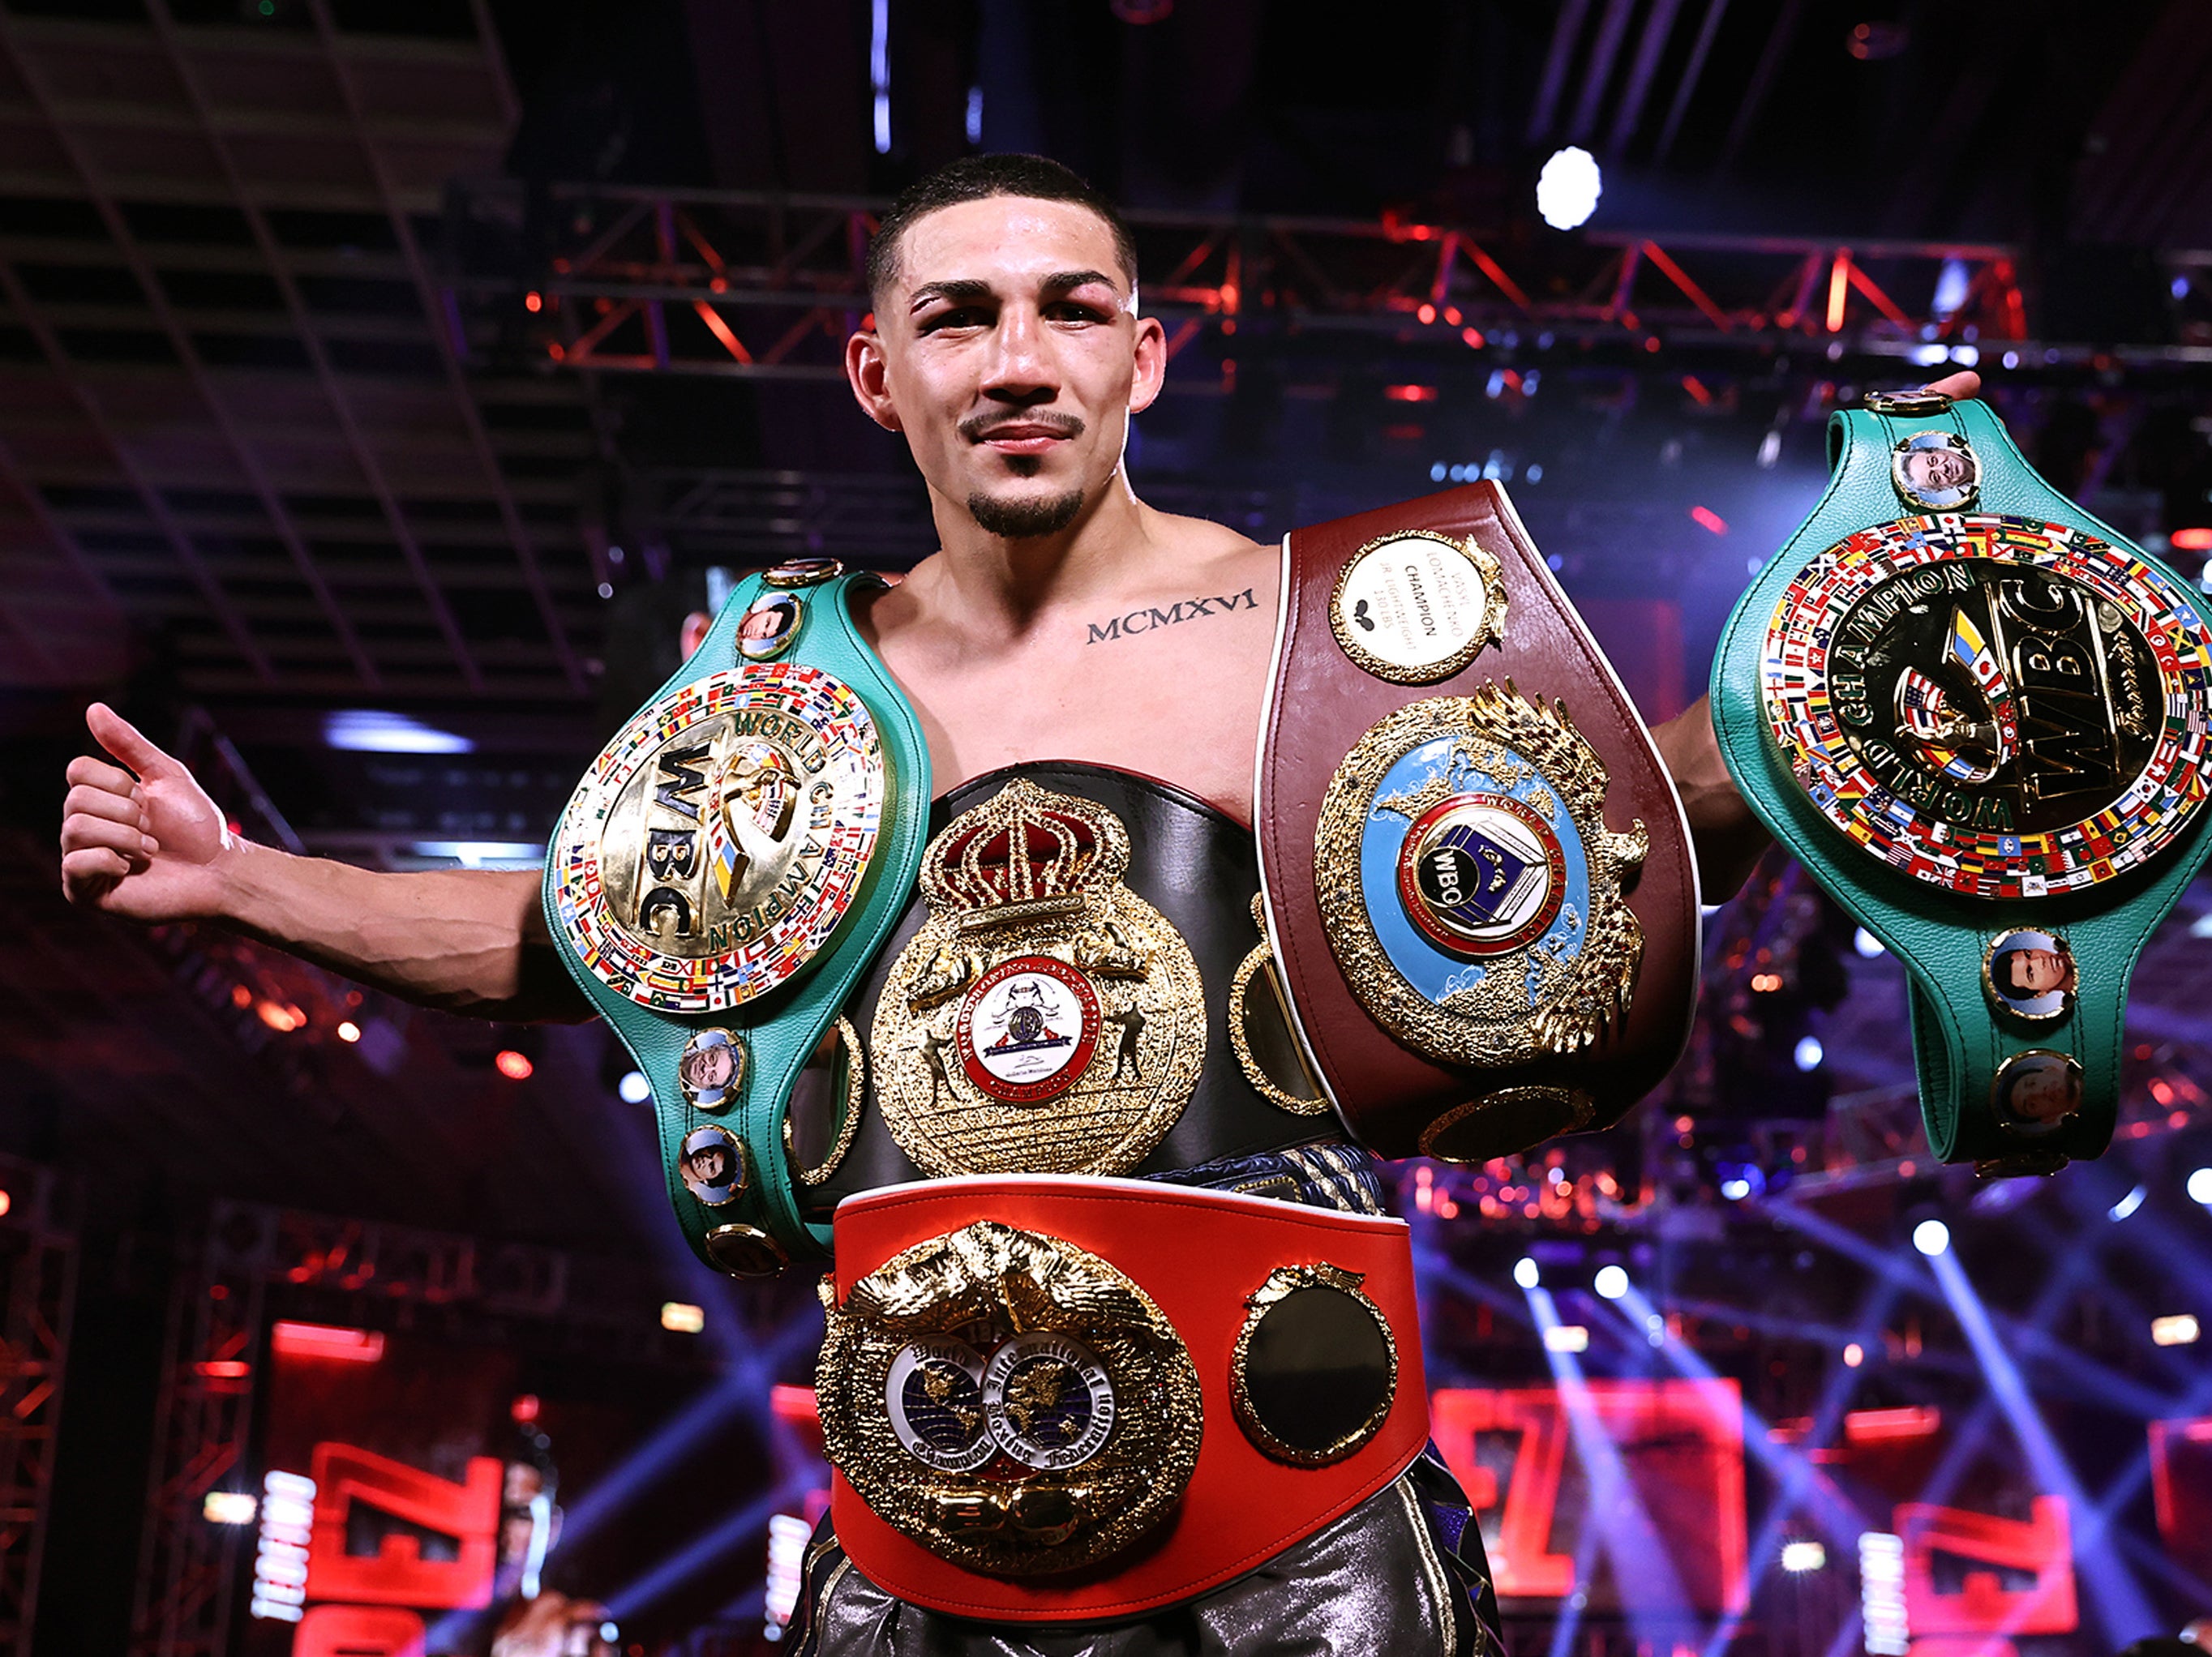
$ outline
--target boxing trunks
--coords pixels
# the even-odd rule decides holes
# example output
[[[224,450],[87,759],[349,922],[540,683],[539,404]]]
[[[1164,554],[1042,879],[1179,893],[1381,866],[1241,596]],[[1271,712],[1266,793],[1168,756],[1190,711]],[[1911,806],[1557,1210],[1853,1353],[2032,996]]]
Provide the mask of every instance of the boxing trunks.
[[[1986,405],[1921,392],[1869,395],[1863,409],[1832,416],[1828,432],[1832,480],[1812,513],[1738,602],[1714,664],[1712,710],[1723,754],[1739,787],[1778,838],[1907,968],[1923,1116],[1931,1149],[1945,1162],[1973,1162],[1985,1174],[2045,1174],[2106,1149],[2116,1120],[2128,980],[2142,945],[2212,851],[2206,801],[2212,785],[2212,634],[2197,595],[2172,571],[2056,492],[2031,469]]]
[[[1407,1228],[1382,1212],[1362,1136],[1389,1152],[1486,1155],[1616,1115],[1679,1048],[1695,957],[1696,893],[1678,808],[1634,714],[1495,491],[1483,488],[1294,537],[1261,777],[1261,839],[1171,785],[1082,763],[1024,764],[933,798],[918,721],[853,625],[850,578],[815,562],[783,567],[741,585],[692,661],[612,741],[565,811],[546,868],[547,915],[567,962],[652,1082],[675,1210],[702,1257],[741,1275],[833,1252],[817,1398],[834,1477],[829,1528],[811,1558],[809,1641],[902,1651],[974,1624],[1013,1650],[1021,1629],[1114,1630],[1096,1648],[1137,1651],[1172,1628],[1263,1626],[1250,1588],[1295,1557],[1347,1608],[1392,1591],[1442,1649],[1480,1648],[1480,1544],[1446,1477],[1425,1454],[1426,1405]],[[1455,642],[1439,657],[1421,602]]]

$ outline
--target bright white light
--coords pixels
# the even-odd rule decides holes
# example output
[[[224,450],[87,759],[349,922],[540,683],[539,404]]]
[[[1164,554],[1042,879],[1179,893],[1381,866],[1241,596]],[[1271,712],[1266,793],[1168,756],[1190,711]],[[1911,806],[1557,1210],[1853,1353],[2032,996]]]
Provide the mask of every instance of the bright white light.
[[[2186,1183],[2186,1193],[2192,1200],[2207,1206],[2212,1206],[2212,1168],[2200,1168],[2191,1174]]]
[[[703,1308],[696,1305],[679,1302],[665,1302],[660,1308],[660,1322],[663,1328],[672,1332],[696,1334],[703,1331],[704,1319]]]
[[[1955,364],[1970,367],[1977,366],[1981,357],[1978,347],[1972,344],[1961,344],[1952,349],[1949,355],[1951,361]]]
[[[1523,1256],[1515,1266],[1513,1274],[1516,1284],[1526,1290],[1532,1290],[1539,1286],[1540,1280],[1540,1272],[1537,1262],[1531,1257]]]
[[[1719,1191],[1723,1199],[1731,1201],[1742,1200],[1749,1195],[1751,1188],[1748,1181],[1741,1177],[1733,1177],[1722,1181]]]
[[[1617,1265],[1607,1265],[1600,1268],[1594,1277],[1593,1288],[1598,1296],[1609,1301],[1620,1301],[1628,1291],[1630,1285],[1628,1276],[1624,1268]]]
[[[1757,464],[1761,469],[1770,469],[1778,464],[1782,446],[1782,434],[1778,430],[1770,430],[1762,438],[1756,457]]]
[[[1857,1342],[1848,1343],[1843,1351],[1843,1360],[1846,1367],[1856,1369],[1863,1365],[1865,1359],[1864,1348]]]
[[[1572,1354],[1584,1352],[1589,1345],[1589,1330],[1585,1326],[1576,1325],[1554,1325],[1543,1331],[1543,1344],[1547,1351]]]
[[[405,715],[387,710],[351,709],[337,711],[325,716],[324,739],[329,748],[345,751],[427,754],[464,753],[473,751],[475,744],[465,737],[436,729]]]
[[[2150,1327],[2154,1344],[2162,1347],[2195,1344],[2200,1338],[2199,1320],[2193,1315],[2185,1314],[2154,1318]]]
[[[1874,959],[1887,952],[1881,941],[1867,929],[1862,926],[1856,930],[1853,942],[1855,952],[1862,958]]]
[[[1798,1540],[1785,1543],[1781,1552],[1781,1566],[1785,1572],[1803,1573],[1823,1569],[1826,1563],[1825,1546],[1818,1541]]]
[[[1929,1219],[1917,1223],[1912,1234],[1913,1247],[1924,1256],[1932,1258],[1944,1253],[1950,1246],[1950,1235],[1947,1225],[1940,1220]]]
[[[624,1074],[618,1082],[617,1089],[619,1097],[626,1103],[639,1104],[645,1102],[651,1097],[650,1082],[642,1072],[634,1070]]]
[[[450,859],[466,868],[535,868],[542,863],[545,848],[539,843],[477,841],[422,841],[410,843],[407,850],[415,857],[428,859]]]
[[[2147,1186],[2137,1184],[2108,1211],[2108,1218],[2114,1222],[2123,1221],[2133,1214],[2142,1205],[2147,1197]]]
[[[1969,276],[1964,263],[1955,258],[1944,260],[1940,270],[1932,301],[1931,310],[1938,318],[1948,318],[1959,310],[1965,302],[1969,290]]]
[[[1810,1071],[1815,1069],[1823,1062],[1825,1053],[1823,1046],[1817,1037],[1807,1035],[1796,1044],[1794,1058],[1796,1067],[1802,1071]]]
[[[1590,217],[1602,192],[1601,173],[1595,157],[1579,147],[1569,147],[1554,153],[1541,168],[1537,185],[1537,203],[1540,214],[1547,224],[1564,231],[1577,228]]]
[[[891,137],[888,57],[888,22],[889,0],[872,0],[872,22],[870,69],[873,103],[873,144],[877,154],[888,154],[891,147]]]
[[[203,1508],[204,1518],[212,1523],[233,1526],[252,1525],[258,1514],[258,1503],[255,1496],[246,1492],[210,1491],[204,1496]]]

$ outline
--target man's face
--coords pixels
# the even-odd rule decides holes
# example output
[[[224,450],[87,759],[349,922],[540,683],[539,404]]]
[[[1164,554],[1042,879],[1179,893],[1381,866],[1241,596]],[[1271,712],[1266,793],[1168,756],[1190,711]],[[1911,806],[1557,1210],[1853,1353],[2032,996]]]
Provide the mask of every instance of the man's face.
[[[2039,1065],[2014,1084],[2009,1100],[2014,1114],[2022,1118],[2045,1124],[2058,1121],[2079,1107],[2079,1088],[2069,1070],[2057,1064]]]
[[[2048,949],[2031,948],[2011,951],[2008,957],[2008,974],[2015,996],[2033,998],[2067,987],[2069,975],[2067,964],[2058,953]]]
[[[694,1049],[684,1057],[682,1067],[684,1077],[696,1090],[706,1091],[726,1087],[732,1079],[734,1066],[732,1051],[726,1046],[717,1044]]]
[[[1015,537],[1056,532],[1109,487],[1121,462],[1130,414],[1152,402],[1164,369],[1164,340],[1158,323],[1140,318],[1109,227],[1094,213],[1072,203],[1006,196],[939,209],[911,224],[902,237],[896,279],[877,299],[877,334],[856,336],[848,347],[848,371],[863,407],[883,425],[902,433],[934,494],[965,507],[988,531]]]
[[[726,1153],[720,1146],[708,1146],[694,1151],[689,1160],[693,1177],[701,1185],[710,1187],[719,1187],[726,1182]]]
[[[1967,470],[1964,458],[1948,448],[1916,451],[1908,464],[1917,474],[1918,483],[1923,489],[1932,493],[1960,488],[1966,481]]]

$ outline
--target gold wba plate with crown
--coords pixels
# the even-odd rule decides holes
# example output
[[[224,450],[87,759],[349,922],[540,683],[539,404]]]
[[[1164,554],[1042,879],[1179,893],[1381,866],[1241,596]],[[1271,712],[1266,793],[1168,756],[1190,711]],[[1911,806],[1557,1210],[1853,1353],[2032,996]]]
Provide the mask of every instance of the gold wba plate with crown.
[[[1125,825],[1107,808],[1018,779],[987,803],[962,814],[929,843],[920,877],[930,917],[896,960],[878,1005],[869,1052],[884,1120],[897,1144],[929,1175],[1013,1173],[1112,1175],[1136,1167],[1178,1119],[1205,1061],[1206,1018],[1200,973],[1186,944],[1167,919],[1121,883],[1131,854]]]
[[[555,914],[583,965],[618,993],[648,1008],[688,1013],[722,1011],[748,1002],[787,981],[821,950],[855,899],[875,851],[886,786],[886,758],[873,719],[857,695],[834,676],[794,663],[778,663],[715,671],[659,699],[635,715],[601,754],[563,812],[551,848]]]

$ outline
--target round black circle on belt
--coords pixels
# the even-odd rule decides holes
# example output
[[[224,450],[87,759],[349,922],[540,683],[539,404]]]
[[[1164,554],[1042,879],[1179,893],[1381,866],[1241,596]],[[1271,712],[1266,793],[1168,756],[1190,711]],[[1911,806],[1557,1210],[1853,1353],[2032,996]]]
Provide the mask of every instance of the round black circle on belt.
[[[1394,1338],[1382,1313],[1359,1288],[1360,1277],[1328,1266],[1280,1267],[1254,1296],[1232,1358],[1232,1398],[1240,1423],[1254,1443],[1271,1458],[1299,1466],[1322,1466],[1350,1456],[1374,1437],[1389,1414],[1395,1395],[1398,1361]]]

